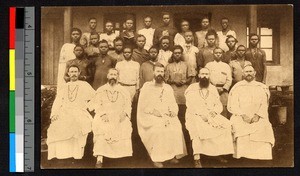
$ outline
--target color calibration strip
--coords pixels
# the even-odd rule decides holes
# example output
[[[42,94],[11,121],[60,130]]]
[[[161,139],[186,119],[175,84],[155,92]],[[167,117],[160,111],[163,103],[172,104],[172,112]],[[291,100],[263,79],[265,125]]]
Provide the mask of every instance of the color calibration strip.
[[[9,92],[9,141],[10,139],[9,148],[10,148],[9,155],[9,168],[10,172],[16,172],[16,157],[15,132],[15,83],[15,71],[16,73],[15,64],[15,36],[16,16],[16,8],[14,7],[10,7],[9,12]]]
[[[10,13],[10,17],[9,50],[10,82],[10,95],[9,93],[10,101],[10,105],[9,103],[10,111],[9,129],[10,135],[10,172],[24,172],[24,58],[24,38],[24,8],[11,7],[9,11]]]

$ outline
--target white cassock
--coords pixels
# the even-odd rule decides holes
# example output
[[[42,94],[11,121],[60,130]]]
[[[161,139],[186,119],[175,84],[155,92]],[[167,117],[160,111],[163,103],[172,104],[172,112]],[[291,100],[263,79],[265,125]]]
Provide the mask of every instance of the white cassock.
[[[137,120],[138,132],[140,136],[142,141],[146,148],[153,162],[163,162],[171,159],[175,157],[178,159],[186,155],[187,155],[186,147],[181,124],[177,116],[178,110],[178,106],[175,99],[172,87],[170,85],[163,83],[162,87],[155,86],[155,81],[151,81],[145,83],[142,88],[140,94],[138,103],[137,116]],[[158,110],[163,117],[158,117],[152,114],[154,109]],[[175,117],[170,117],[169,115],[171,111],[177,115]]]
[[[110,158],[119,158],[123,157],[132,156],[132,144],[131,139],[132,127],[130,119],[131,115],[131,101],[129,93],[126,89],[119,85],[117,85],[113,88],[107,83],[97,89],[95,97],[89,102],[89,110],[95,110],[95,116],[93,120],[92,126],[92,130],[94,134],[94,143],[93,156],[104,156]],[[123,112],[127,114],[127,116],[121,123],[120,120],[121,116],[120,116]],[[107,115],[108,120],[106,123],[102,118]]]
[[[196,154],[203,154],[211,156],[216,156],[220,155],[233,154],[233,143],[231,131],[231,124],[229,120],[220,114],[223,110],[223,106],[220,101],[219,94],[215,86],[211,84],[207,87],[208,91],[207,95],[201,95],[199,83],[194,83],[189,86],[185,92],[187,110],[186,111],[186,127],[188,130],[192,141],[193,153]],[[218,114],[214,117],[212,117],[208,114],[212,111]],[[205,116],[208,120],[206,123],[201,116]]]
[[[272,159],[272,148],[275,142],[274,135],[271,123],[269,122],[268,113],[268,101],[270,93],[266,85],[256,81],[249,82],[242,80],[235,85],[230,92],[228,102],[228,111],[233,114],[230,120],[232,123],[234,133],[235,147],[235,152],[234,157],[237,158],[244,157],[252,159],[263,159],[268,160]],[[258,122],[250,124],[243,121],[243,118],[240,116],[244,114],[251,118],[256,114],[261,117]]]
[[[47,134],[48,156],[49,160],[53,158],[63,159],[72,157],[76,159],[80,159],[83,157],[84,149],[86,143],[86,139],[88,134],[91,130],[91,126],[92,118],[90,114],[87,110],[87,101],[91,99],[94,96],[95,92],[94,90],[86,81],[78,81],[66,83],[58,93],[53,105],[52,109],[51,116],[58,116],[58,120],[51,122]]]
[[[64,87],[64,86],[66,82],[64,79],[66,68],[66,62],[68,62],[68,61],[76,58],[75,54],[73,52],[76,45],[72,43],[65,43],[62,47],[60,53],[58,65],[57,83],[57,91]]]

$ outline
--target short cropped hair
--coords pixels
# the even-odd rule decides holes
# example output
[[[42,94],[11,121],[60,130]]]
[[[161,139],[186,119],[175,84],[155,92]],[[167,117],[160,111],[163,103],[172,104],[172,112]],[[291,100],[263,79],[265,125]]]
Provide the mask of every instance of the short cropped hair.
[[[71,31],[71,35],[72,33],[72,32],[76,31],[79,32],[80,36],[82,35],[82,31],[78,28],[72,28]]]
[[[77,68],[80,73],[80,69],[78,65],[73,64],[69,66],[67,70],[69,73],[70,68],[75,67],[73,68]]]

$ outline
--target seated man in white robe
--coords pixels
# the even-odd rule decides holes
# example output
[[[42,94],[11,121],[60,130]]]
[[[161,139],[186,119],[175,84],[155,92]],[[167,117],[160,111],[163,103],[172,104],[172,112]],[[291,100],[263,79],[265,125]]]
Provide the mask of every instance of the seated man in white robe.
[[[231,125],[229,120],[220,114],[223,109],[222,103],[221,103],[217,89],[214,85],[210,84],[209,77],[210,71],[206,68],[202,68],[198,74],[200,82],[191,84],[185,92],[186,102],[187,107],[186,116],[186,127],[188,130],[192,141],[192,145],[194,157],[194,163],[196,168],[201,168],[202,166],[200,159],[200,154],[211,156],[215,156],[233,154],[233,144],[231,130]]]
[[[244,67],[243,72],[244,76],[244,80],[239,82],[234,85],[230,92],[228,102],[228,109],[232,114],[230,121],[232,122],[234,138],[234,144],[235,150],[234,157],[239,158],[244,157],[249,159],[270,160],[272,159],[272,148],[275,142],[273,130],[270,122],[268,116],[268,101],[270,94],[268,89],[266,85],[262,83],[255,81],[255,75],[256,73],[254,68],[250,65]]]
[[[78,80],[80,73],[80,68],[76,65],[71,65],[68,69],[68,74],[70,78],[70,82],[68,82],[61,87],[61,91],[59,91],[53,104],[51,115],[51,123],[48,129],[47,139],[48,151],[48,160],[53,158],[62,159],[72,158],[77,159],[81,159],[84,153],[84,149],[88,133],[91,132],[92,122],[92,118],[90,114],[87,110],[87,103],[95,94],[94,90],[87,81],[82,81]]]
[[[154,65],[154,80],[145,83],[141,89],[138,104],[137,116],[137,120],[138,132],[144,145],[147,150],[150,157],[155,167],[162,168],[163,166],[163,162],[170,160],[170,162],[175,164],[179,162],[178,158],[179,159],[186,155],[187,155],[185,142],[182,130],[182,127],[177,115],[178,110],[178,106],[175,99],[172,87],[169,85],[164,83],[164,67],[161,65]]]
[[[129,92],[125,88],[118,84],[118,79],[119,73],[117,69],[111,68],[108,72],[107,79],[108,77],[108,83],[102,86],[97,89],[95,97],[89,102],[89,110],[95,110],[95,116],[92,125],[92,130],[94,134],[94,144],[93,155],[98,158],[95,167],[100,169],[103,165],[103,157],[114,158],[120,158],[132,156],[132,144],[131,139],[132,127],[130,119],[131,117],[131,100]]]

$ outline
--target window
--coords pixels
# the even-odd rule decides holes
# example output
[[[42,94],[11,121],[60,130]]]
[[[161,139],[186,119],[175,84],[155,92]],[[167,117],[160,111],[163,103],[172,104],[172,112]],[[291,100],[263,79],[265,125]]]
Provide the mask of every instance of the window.
[[[258,48],[259,48],[265,51],[266,55],[266,61],[269,62],[274,62],[274,60],[275,60],[273,56],[274,50],[273,52],[274,48],[273,41],[274,41],[273,30],[272,28],[262,27],[258,27],[257,29],[257,33],[260,37],[260,40],[258,44]],[[249,46],[249,27],[247,27],[247,49]]]

